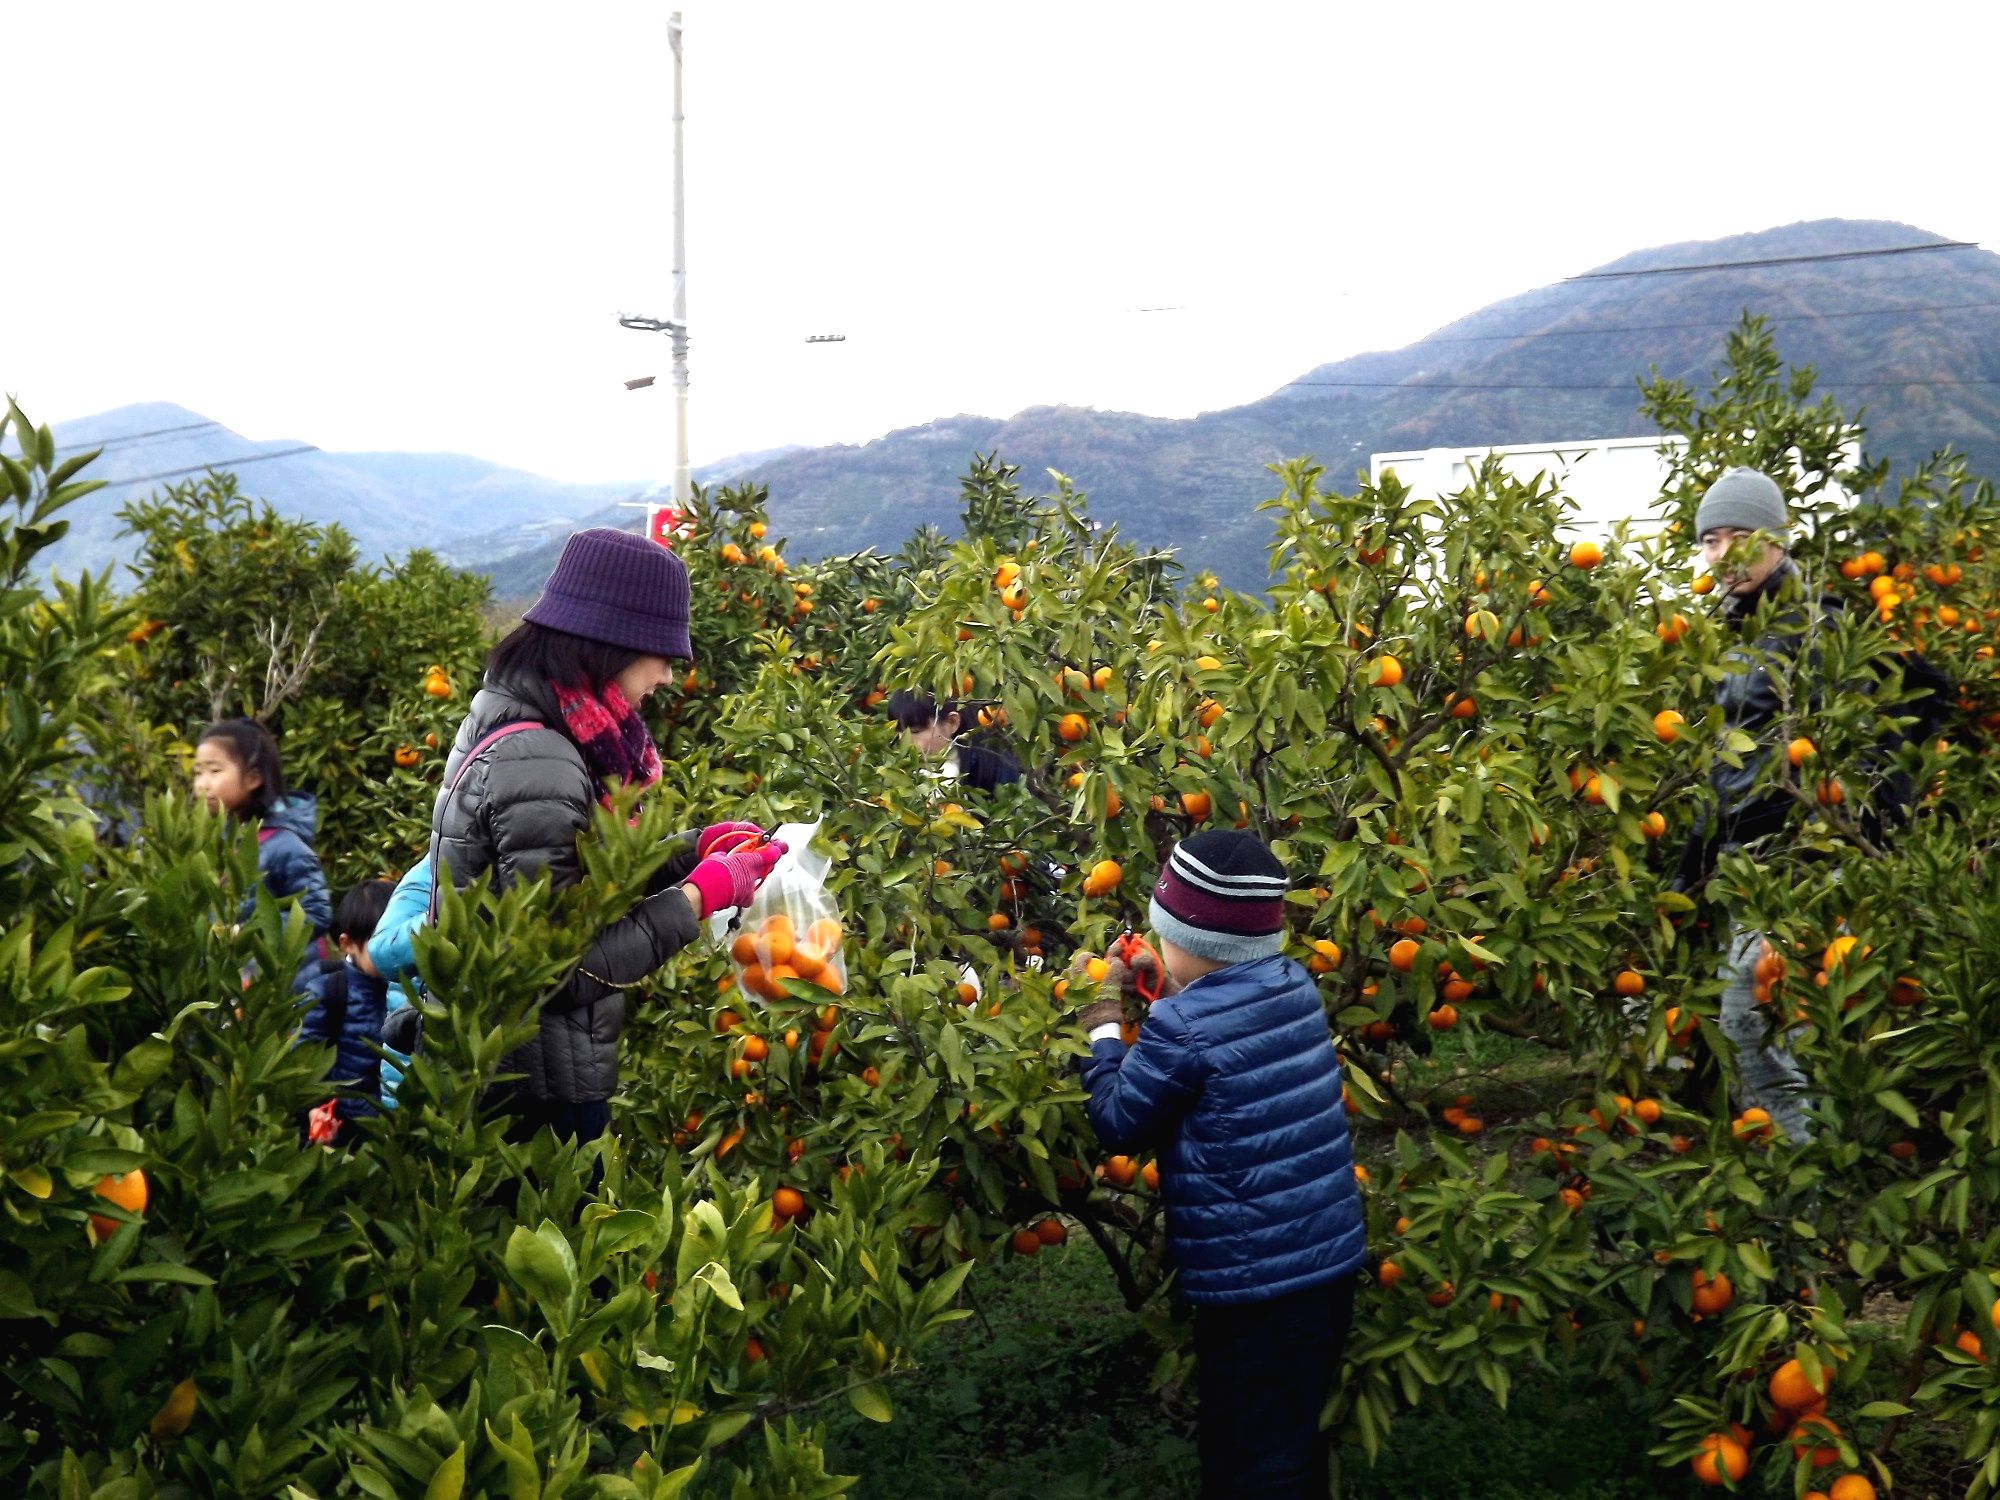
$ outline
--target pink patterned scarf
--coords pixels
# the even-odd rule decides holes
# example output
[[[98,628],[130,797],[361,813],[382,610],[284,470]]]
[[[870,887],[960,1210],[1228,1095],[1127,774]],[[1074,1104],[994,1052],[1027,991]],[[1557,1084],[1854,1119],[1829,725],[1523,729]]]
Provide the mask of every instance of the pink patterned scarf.
[[[661,779],[662,762],[641,715],[628,703],[615,683],[610,683],[597,695],[582,687],[554,687],[567,730],[582,752],[603,801],[608,799],[613,779],[627,786],[647,787]]]

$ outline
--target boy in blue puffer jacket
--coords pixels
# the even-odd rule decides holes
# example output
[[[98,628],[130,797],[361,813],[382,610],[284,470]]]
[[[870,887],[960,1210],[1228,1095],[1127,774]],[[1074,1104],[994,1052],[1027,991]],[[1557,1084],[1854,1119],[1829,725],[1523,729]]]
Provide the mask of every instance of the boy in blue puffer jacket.
[[[1328,1447],[1318,1420],[1340,1366],[1366,1241],[1337,1063],[1318,988],[1303,968],[1281,954],[1287,872],[1266,847],[1248,834],[1213,830],[1186,839],[1174,850],[1154,890],[1149,919],[1160,944],[1168,982],[1129,1049],[1120,1038],[1121,1004],[1103,1000],[1080,1013],[1092,1046],[1084,1071],[1089,1117],[1106,1150],[1123,1153],[1158,1147],[1170,1253],[1178,1267],[1177,1293],[1193,1309],[1203,1496],[1324,1496],[1328,1491]]]
[[[342,1090],[330,1103],[313,1111],[308,1134],[315,1142],[330,1143],[341,1138],[344,1122],[377,1114],[382,1095],[380,1045],[392,987],[370,960],[366,946],[388,906],[393,886],[384,879],[353,887],[342,900],[336,925],[343,961],[327,968],[307,991],[313,997],[299,1028],[298,1040],[331,1043],[336,1055],[327,1079]]]

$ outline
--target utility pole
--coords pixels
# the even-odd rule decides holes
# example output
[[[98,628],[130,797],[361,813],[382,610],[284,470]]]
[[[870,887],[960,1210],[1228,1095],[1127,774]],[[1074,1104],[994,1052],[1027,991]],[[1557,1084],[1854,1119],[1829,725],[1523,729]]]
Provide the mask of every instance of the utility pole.
[[[691,499],[692,488],[689,449],[688,406],[689,385],[685,253],[685,213],[682,62],[683,54],[683,25],[680,11],[669,15],[668,32],[673,55],[673,289],[671,318],[665,320],[633,315],[620,315],[620,325],[644,331],[668,333],[671,339],[676,438],[672,493],[675,506],[684,512]]]
[[[675,11],[669,16],[668,29],[673,55],[673,294],[672,324],[673,374],[676,408],[676,464],[673,478],[675,503],[685,509],[691,498],[688,422],[688,348],[687,331],[683,122],[683,30],[681,12]]]

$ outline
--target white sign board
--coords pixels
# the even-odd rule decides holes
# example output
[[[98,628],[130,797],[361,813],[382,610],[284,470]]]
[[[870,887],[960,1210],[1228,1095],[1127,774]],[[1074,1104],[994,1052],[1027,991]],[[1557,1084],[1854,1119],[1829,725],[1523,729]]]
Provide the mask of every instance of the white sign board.
[[[1371,481],[1377,483],[1390,471],[1422,499],[1454,494],[1470,484],[1477,469],[1489,454],[1499,458],[1509,475],[1524,481],[1546,472],[1577,507],[1569,525],[1576,533],[1605,536],[1617,522],[1630,520],[1638,532],[1652,531],[1662,522],[1654,509],[1669,479],[1671,454],[1685,446],[1684,438],[1651,436],[1487,447],[1440,448],[1371,456]]]
[[[1489,454],[1499,458],[1508,474],[1522,481],[1547,473],[1576,507],[1566,530],[1580,536],[1607,537],[1615,525],[1628,520],[1637,535],[1656,531],[1665,521],[1656,507],[1669,481],[1671,458],[1685,448],[1685,439],[1666,435],[1510,445],[1443,448],[1371,455],[1370,480],[1376,484],[1390,471],[1422,499],[1457,493],[1470,483],[1476,470]],[[1849,443],[1842,460],[1850,467],[1859,461],[1858,443]],[[1834,485],[1828,492],[1844,504],[1853,498]]]

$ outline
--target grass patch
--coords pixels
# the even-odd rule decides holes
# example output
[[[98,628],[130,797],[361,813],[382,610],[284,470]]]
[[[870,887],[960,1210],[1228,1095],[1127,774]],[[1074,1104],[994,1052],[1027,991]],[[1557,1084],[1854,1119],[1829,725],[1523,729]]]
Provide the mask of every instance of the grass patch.
[[[893,1386],[896,1419],[884,1428],[843,1409],[829,1418],[829,1469],[864,1476],[857,1493],[883,1500],[1176,1500],[1198,1494],[1199,1473],[1191,1423],[1192,1402],[1166,1401],[1150,1388],[1156,1348],[1121,1303],[1108,1268],[1092,1245],[1074,1242],[1064,1249],[981,1267],[968,1283],[985,1318],[964,1321],[933,1346],[923,1369]],[[1439,1409],[1403,1421],[1375,1467],[1354,1447],[1341,1453],[1343,1496],[1361,1500],[1478,1496],[1483,1500],[1647,1500],[1695,1493],[1684,1474],[1658,1468],[1646,1455],[1653,1428],[1583,1377],[1524,1377],[1504,1413],[1476,1388],[1453,1394]]]

